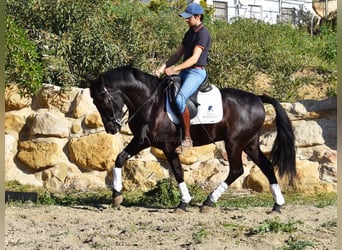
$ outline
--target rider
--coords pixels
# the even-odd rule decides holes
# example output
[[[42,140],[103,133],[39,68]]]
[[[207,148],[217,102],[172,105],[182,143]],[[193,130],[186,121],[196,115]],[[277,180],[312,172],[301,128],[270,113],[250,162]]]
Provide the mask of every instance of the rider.
[[[181,145],[182,153],[188,152],[192,147],[192,142],[190,132],[190,115],[189,110],[186,104],[187,99],[194,93],[205,79],[207,74],[205,68],[207,62],[209,50],[211,43],[211,39],[209,31],[203,25],[204,12],[202,7],[196,3],[192,3],[187,6],[184,12],[179,15],[185,19],[189,27],[188,31],[185,34],[181,44],[178,47],[177,51],[170,57],[168,61],[155,71],[155,75],[159,76],[163,73],[169,76],[173,75],[180,71],[180,75],[182,79],[182,85],[176,97],[176,104],[181,116],[182,124],[184,132],[183,139]],[[175,65],[182,56],[183,58],[183,62],[177,65]]]

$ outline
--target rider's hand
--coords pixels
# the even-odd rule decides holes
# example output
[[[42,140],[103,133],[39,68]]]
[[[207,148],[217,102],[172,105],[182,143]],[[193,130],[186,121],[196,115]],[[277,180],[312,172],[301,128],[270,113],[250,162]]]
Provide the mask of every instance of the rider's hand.
[[[155,71],[155,75],[158,77],[159,77],[164,73],[165,73],[166,66],[164,63],[162,66]]]
[[[177,74],[176,73],[175,66],[171,66],[165,69],[165,74],[169,76]]]

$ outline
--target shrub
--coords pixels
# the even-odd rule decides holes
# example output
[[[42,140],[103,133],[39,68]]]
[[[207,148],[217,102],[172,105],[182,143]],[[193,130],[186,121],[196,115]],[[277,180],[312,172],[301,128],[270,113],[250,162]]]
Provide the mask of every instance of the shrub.
[[[147,72],[151,72],[168,59],[180,43],[187,26],[178,15],[184,8],[186,1],[153,1],[148,5],[135,1],[86,0],[82,1],[52,0],[48,2],[33,0],[6,1],[7,13],[23,30],[28,30],[26,36],[36,50],[35,58],[42,64],[44,76],[42,81],[61,86],[86,86],[86,75],[96,75],[110,68],[130,64]],[[337,51],[336,31],[329,26],[313,37],[305,30],[285,24],[273,25],[250,19],[237,19],[230,24],[220,20],[211,21],[212,9],[205,6],[205,24],[212,34],[212,45],[207,68],[210,82],[220,87],[235,87],[256,93],[254,83],[256,73],[263,72],[272,78],[272,86],[266,94],[271,94],[282,101],[296,99],[296,89],[307,83],[307,78],[293,76],[304,69],[319,73],[313,81],[319,82],[323,79],[331,83],[330,95],[336,94],[337,77],[336,58]],[[34,89],[39,85],[26,81],[27,85],[32,84]],[[12,75],[18,82],[21,75]],[[8,39],[7,43],[14,43]]]
[[[5,54],[6,60],[5,69],[6,85],[14,83],[18,84],[20,88],[23,95],[31,94],[32,93],[36,93],[41,87],[43,75],[42,65],[40,61],[40,57],[34,42],[30,40],[28,36],[26,31],[18,25],[16,23],[12,17],[8,16],[6,18],[6,49]]]

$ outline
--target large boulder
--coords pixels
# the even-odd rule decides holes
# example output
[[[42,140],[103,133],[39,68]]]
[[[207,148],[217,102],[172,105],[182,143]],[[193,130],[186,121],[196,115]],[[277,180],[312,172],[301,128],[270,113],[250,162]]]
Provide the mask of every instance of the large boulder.
[[[150,161],[132,160],[128,160],[124,166],[123,171],[123,188],[126,190],[141,190],[145,191],[149,190],[155,186],[158,181],[163,179],[169,177],[168,173],[163,168],[158,161]],[[112,177],[112,174],[108,175]],[[109,172],[112,173],[112,171]]]
[[[116,157],[120,151],[120,140],[115,139],[118,137],[103,132],[99,132],[101,133],[92,134],[78,138],[73,138],[69,140],[68,146],[69,156],[71,161],[82,169],[87,170],[108,171],[113,167]]]
[[[37,171],[56,166],[61,158],[62,154],[62,149],[59,144],[54,141],[48,140],[36,140],[34,141],[19,141],[18,146],[18,150],[17,159],[23,164],[30,169]]]
[[[38,136],[55,137],[59,137],[64,138],[69,137],[72,124],[70,121],[65,118],[63,114],[57,111],[53,110],[44,109],[40,109],[36,111],[36,113],[31,119],[31,126],[30,132],[31,136]]]
[[[313,161],[305,160],[302,161],[297,161],[297,174],[292,185],[290,185],[289,180],[285,177],[284,179],[280,179],[278,175],[278,181],[281,186],[282,190],[294,191],[302,193],[328,192],[336,190],[336,185],[320,179],[319,163]],[[259,168],[255,166],[251,169],[250,173],[246,178],[244,183],[245,187],[253,190],[259,192],[268,192],[270,189],[270,184],[265,176]]]
[[[50,110],[53,109],[57,110],[62,113],[65,114],[72,112],[74,99],[78,92],[77,88],[61,88],[61,87],[48,84],[45,84],[36,96],[32,99],[32,108],[35,110],[45,108]]]

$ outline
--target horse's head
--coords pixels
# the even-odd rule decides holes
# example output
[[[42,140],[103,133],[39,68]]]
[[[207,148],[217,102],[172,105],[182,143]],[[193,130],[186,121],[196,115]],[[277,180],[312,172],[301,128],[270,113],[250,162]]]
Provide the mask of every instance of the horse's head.
[[[105,86],[105,83],[101,76],[96,79],[87,79],[90,83],[90,93],[94,103],[98,110],[101,116],[105,129],[107,133],[116,134],[120,129],[122,125],[123,111],[122,111],[124,104],[122,97],[120,93],[120,90],[110,89]]]

